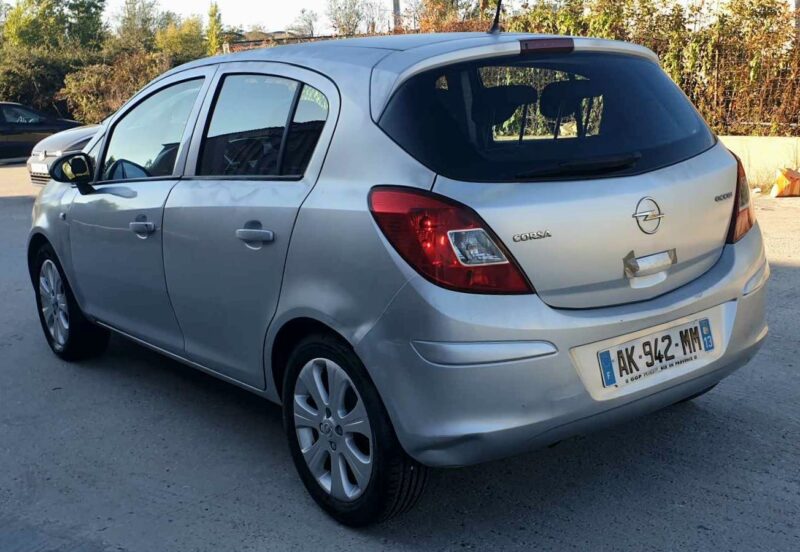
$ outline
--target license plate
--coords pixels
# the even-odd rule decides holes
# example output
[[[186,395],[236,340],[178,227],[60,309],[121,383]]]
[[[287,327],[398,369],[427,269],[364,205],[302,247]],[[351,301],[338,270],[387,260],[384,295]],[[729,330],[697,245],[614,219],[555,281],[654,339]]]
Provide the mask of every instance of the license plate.
[[[624,343],[598,353],[598,358],[603,387],[620,387],[636,382],[665,370],[679,366],[699,359],[713,352],[715,345],[708,317],[693,322],[664,330],[658,333]]]
[[[48,165],[45,163],[31,163],[30,167],[30,171],[35,174],[48,175],[49,173]]]

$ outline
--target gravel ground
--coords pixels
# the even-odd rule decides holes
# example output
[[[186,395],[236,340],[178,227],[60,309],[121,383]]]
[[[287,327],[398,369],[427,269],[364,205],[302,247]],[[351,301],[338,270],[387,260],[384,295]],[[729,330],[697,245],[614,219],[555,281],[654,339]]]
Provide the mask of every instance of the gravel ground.
[[[25,184],[25,168],[0,168],[0,529],[0,551],[130,551],[371,550],[707,550],[800,551],[800,337],[800,199],[760,199],[757,207],[774,273],[769,290],[770,339],[756,358],[704,397],[618,427],[520,457],[466,469],[434,472],[427,494],[413,512],[382,526],[356,531],[336,525],[315,507],[295,474],[283,437],[278,407],[116,337],[104,357],[77,365],[63,363],[50,353],[41,334],[23,258],[33,190]]]

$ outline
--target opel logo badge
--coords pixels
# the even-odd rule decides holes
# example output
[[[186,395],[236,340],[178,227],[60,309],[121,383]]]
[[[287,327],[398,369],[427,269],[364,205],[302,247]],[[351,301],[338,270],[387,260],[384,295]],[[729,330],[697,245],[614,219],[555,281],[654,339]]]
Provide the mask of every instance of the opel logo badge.
[[[655,200],[649,197],[645,197],[639,200],[635,211],[632,216],[636,221],[641,231],[647,234],[653,234],[657,232],[661,223],[661,219],[665,217]]]

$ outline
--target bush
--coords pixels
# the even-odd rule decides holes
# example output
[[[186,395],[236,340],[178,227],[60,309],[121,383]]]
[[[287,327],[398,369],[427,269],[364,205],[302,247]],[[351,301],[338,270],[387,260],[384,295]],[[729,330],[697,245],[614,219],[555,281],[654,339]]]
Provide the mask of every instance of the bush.
[[[63,116],[67,114],[65,103],[55,98],[58,91],[64,86],[65,76],[93,61],[92,55],[76,49],[42,47],[27,49],[16,48],[6,44],[0,52],[0,98],[6,101],[14,101],[29,105],[41,110]]]
[[[63,87],[58,94],[58,98],[65,101],[76,118],[87,123],[98,123],[121,107],[126,101],[147,83],[170,68],[170,61],[165,54],[135,51],[121,53],[110,63],[100,63],[87,66],[67,76]]]
[[[504,29],[509,31],[597,37],[621,40],[641,44],[651,49],[659,56],[663,68],[690,98],[714,130],[721,134],[796,135],[800,126],[800,96],[797,89],[800,78],[800,34],[796,27],[797,15],[785,0],[729,0],[713,4],[702,0],[528,0],[516,13],[509,10],[502,20]],[[483,10],[474,10],[474,3],[448,0],[424,0],[419,30],[426,32],[488,29],[492,10],[482,1]]]

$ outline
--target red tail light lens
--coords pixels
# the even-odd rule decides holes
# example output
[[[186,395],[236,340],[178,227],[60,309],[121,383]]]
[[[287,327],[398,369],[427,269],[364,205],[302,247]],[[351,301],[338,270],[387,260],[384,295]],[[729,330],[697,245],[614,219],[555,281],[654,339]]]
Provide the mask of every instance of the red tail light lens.
[[[468,207],[430,192],[400,187],[375,187],[369,197],[370,209],[378,225],[390,243],[411,266],[430,281],[447,288],[465,292],[495,294],[526,294],[534,292],[513,259],[493,233],[474,211]]]
[[[749,186],[743,165],[739,157],[733,154],[737,161],[737,165],[738,169],[736,190],[734,196],[734,210],[727,241],[729,243],[735,243],[741,239],[755,224],[756,218],[754,207],[750,194]]]

